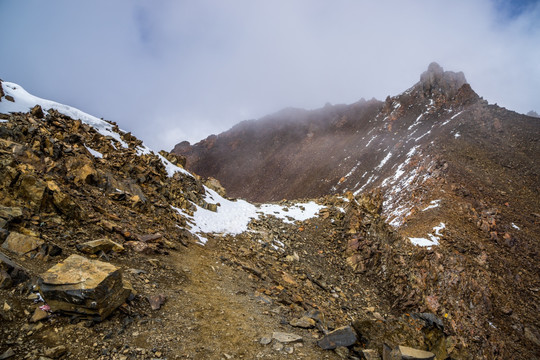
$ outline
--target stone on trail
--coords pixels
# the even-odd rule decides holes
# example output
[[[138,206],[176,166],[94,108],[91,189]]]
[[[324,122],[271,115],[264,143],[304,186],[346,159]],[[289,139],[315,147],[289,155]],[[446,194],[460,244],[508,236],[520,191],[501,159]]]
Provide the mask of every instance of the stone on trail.
[[[38,281],[40,293],[52,310],[89,317],[97,321],[105,319],[110,313],[124,302],[130,293],[130,284],[123,281],[120,269],[111,264],[95,260],[90,260],[79,255],[72,255],[65,260],[57,264],[41,275]]]
[[[401,354],[403,360],[434,360],[435,358],[435,354],[431,353],[432,352],[420,350],[404,346],[398,346],[399,350]]]
[[[44,243],[44,241],[36,237],[30,236],[15,232],[11,232],[1,247],[12,252],[20,256],[24,255],[29,252],[34,250]]]
[[[331,350],[341,346],[347,347],[352,345],[356,342],[357,338],[355,333],[353,329],[349,326],[344,326],[326,334],[323,338],[316,342],[322,348],[326,350]]]
[[[303,340],[302,336],[290,333],[278,332],[273,332],[272,337],[272,338],[281,343],[289,343],[302,342]]]
[[[157,294],[159,295],[151,295],[147,297],[147,299],[149,303],[152,310],[159,310],[166,300],[166,296],[162,294]]]
[[[95,254],[101,251],[106,253],[112,251],[117,252],[121,252],[125,249],[123,246],[109,239],[104,238],[101,239],[90,241],[76,246],[78,250],[84,253],[89,254]]]
[[[45,319],[48,318],[48,313],[38,307],[39,308],[36,308],[30,320],[31,323],[34,323]]]
[[[315,320],[312,319],[306,316],[296,319],[294,319],[289,322],[291,326],[295,327],[306,328],[311,328],[315,327],[316,323]]]

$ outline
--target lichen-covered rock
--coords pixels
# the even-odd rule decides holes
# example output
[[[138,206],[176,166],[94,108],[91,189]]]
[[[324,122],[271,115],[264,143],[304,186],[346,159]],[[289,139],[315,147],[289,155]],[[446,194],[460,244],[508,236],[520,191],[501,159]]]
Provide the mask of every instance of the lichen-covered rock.
[[[57,311],[90,317],[97,321],[101,321],[126,300],[130,292],[130,285],[123,282],[121,270],[113,265],[108,263],[88,259],[78,255],[72,255],[65,260],[57,264],[41,275],[38,281],[40,292],[53,311]]]

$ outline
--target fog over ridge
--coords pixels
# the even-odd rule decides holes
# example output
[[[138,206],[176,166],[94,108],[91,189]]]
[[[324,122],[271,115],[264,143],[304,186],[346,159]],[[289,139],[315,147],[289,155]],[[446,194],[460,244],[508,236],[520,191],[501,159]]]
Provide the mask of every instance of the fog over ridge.
[[[21,2],[8,0],[0,3],[0,11],[5,15],[0,46],[0,78],[18,83],[35,95],[71,105],[94,115],[117,121],[121,128],[133,132],[153,148],[170,150],[173,145],[183,140],[195,142],[213,133],[218,133],[245,119],[258,118],[286,107],[318,108],[327,103],[353,103],[364,97],[384,100],[385,96],[398,94],[414,84],[430,62],[437,61],[445,70],[463,71],[472,88],[488,101],[522,113],[532,110],[540,111],[540,65],[540,24],[540,5],[536,2],[521,2],[514,7],[510,1],[488,0],[443,2],[435,1],[402,2],[396,1],[369,2],[365,1],[294,1],[251,2],[246,0],[230,2],[209,1],[95,1],[90,3],[63,1],[42,2],[34,1]]]

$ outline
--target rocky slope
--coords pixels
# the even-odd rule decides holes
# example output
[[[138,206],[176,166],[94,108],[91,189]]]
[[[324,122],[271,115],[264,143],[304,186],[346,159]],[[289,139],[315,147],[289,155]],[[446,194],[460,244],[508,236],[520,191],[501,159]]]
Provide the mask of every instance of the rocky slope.
[[[259,206],[224,198],[223,189],[214,181],[203,181],[148,149],[141,141],[116,126],[65,106],[29,96],[13,83],[1,83],[0,113],[14,111],[16,104],[24,104],[27,111],[0,116],[0,356],[6,358],[140,359],[159,358],[218,359],[244,358],[353,359],[404,358],[416,349],[416,358],[459,359],[529,359],[539,356],[537,258],[534,235],[538,225],[533,214],[531,223],[522,222],[513,206],[500,205],[496,211],[484,207],[474,193],[466,196],[479,203],[471,207],[461,202],[463,189],[447,181],[443,164],[434,176],[433,187],[456,197],[444,221],[457,223],[439,232],[440,246],[419,247],[386,223],[384,191],[347,193],[300,203],[289,201]],[[120,296],[126,288],[129,292],[123,303],[102,320],[95,311],[108,304],[91,304],[92,292],[71,288],[94,274],[84,269],[85,261],[79,262],[83,277],[61,269],[77,255],[100,263],[101,270],[115,268],[130,285],[113,286],[109,280],[118,274],[112,270],[99,291]],[[423,232],[440,222],[446,202],[420,213],[430,217],[424,224],[404,224],[401,228]],[[52,274],[67,278],[57,296],[45,293]],[[70,310],[54,311],[56,304],[77,295]],[[94,242],[102,238],[115,244],[104,248]],[[184,161],[164,152],[166,158],[178,164]]]
[[[401,237],[418,246],[429,248],[427,258],[401,262],[402,266],[419,267],[417,274],[407,272],[401,289],[394,279],[387,283],[417,304],[423,303],[431,311],[441,316],[452,314],[461,319],[454,330],[480,343],[498,344],[486,358],[498,357],[502,352],[509,358],[518,357],[508,349],[527,349],[538,355],[537,333],[538,313],[539,266],[538,257],[540,161],[540,122],[535,118],[519,114],[487,103],[473,91],[462,73],[446,72],[436,64],[431,64],[418,83],[399,95],[387,98],[384,102],[363,100],[351,105],[328,106],[314,111],[288,109],[259,120],[240,123],[228,131],[193,145],[181,142],[172,152],[186,156],[188,167],[205,176],[213,176],[222,182],[230,194],[257,201],[339,194],[349,191],[356,195],[377,190],[382,202],[381,213]],[[358,257],[348,258],[350,264],[369,273],[374,265]]]

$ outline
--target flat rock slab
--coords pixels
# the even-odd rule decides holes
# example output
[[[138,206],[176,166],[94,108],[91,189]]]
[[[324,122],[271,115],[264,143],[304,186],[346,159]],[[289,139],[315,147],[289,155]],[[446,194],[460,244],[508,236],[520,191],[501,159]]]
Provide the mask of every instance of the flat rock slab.
[[[353,329],[349,326],[345,326],[337,329],[329,333],[322,338],[317,343],[320,347],[326,350],[331,350],[341,346],[347,347],[353,345],[357,340],[356,334]]]
[[[101,251],[106,253],[112,251],[117,252],[121,252],[125,249],[123,246],[109,239],[100,239],[87,242],[76,246],[78,250],[84,253],[89,254],[95,254]]]
[[[295,334],[291,333],[277,332],[273,332],[272,334],[272,338],[281,343],[289,343],[302,342],[303,340],[302,336]]]
[[[37,248],[44,243],[44,241],[36,237],[26,235],[15,232],[11,232],[8,236],[5,241],[2,245],[3,248],[21,256]]]
[[[123,303],[130,294],[130,284],[123,281],[120,269],[111,264],[95,260],[90,260],[79,255],[72,255],[65,260],[57,264],[41,275],[38,281],[41,295],[51,308],[51,310],[90,317],[98,321],[103,320],[115,309]]]
[[[420,350],[404,346],[398,346],[399,350],[401,354],[403,360],[434,360],[435,358],[435,354],[431,353],[432,352]]]

